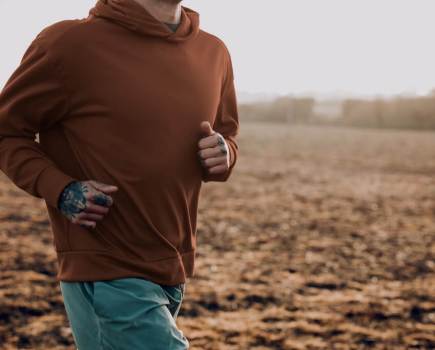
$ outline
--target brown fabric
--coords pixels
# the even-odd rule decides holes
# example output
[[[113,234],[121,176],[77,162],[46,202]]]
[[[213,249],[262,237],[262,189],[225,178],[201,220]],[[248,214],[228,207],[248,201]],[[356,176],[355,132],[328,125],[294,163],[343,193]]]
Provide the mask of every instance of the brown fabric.
[[[133,0],[99,0],[86,18],[60,21],[44,28],[30,44],[20,63],[0,93],[0,168],[19,188],[34,196],[45,200],[52,228],[59,265],[57,279],[65,281],[89,281],[134,276],[144,277],[161,284],[181,284],[194,273],[194,260],[196,249],[196,224],[198,200],[202,182],[227,180],[232,172],[237,159],[238,149],[236,138],[239,128],[237,107],[231,58],[225,44],[217,37],[199,29],[199,14],[183,5],[180,25],[174,33]],[[114,204],[105,218],[98,222],[95,230],[84,228],[68,221],[56,207],[59,195],[70,181],[91,179],[118,186],[119,190],[112,194]],[[226,173],[217,175],[206,174],[198,159],[198,142],[201,136],[200,122],[207,121],[226,138],[230,149],[231,168]],[[34,141],[39,132],[39,142]]]

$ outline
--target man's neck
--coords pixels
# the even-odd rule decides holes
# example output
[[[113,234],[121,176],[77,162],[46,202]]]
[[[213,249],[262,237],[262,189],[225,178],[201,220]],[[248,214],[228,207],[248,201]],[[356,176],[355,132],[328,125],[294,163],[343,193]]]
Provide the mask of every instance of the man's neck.
[[[172,23],[174,24],[179,23],[181,14],[181,3],[172,3],[164,1],[158,0],[134,0],[142,6],[149,12],[157,19],[163,22],[168,23]]]

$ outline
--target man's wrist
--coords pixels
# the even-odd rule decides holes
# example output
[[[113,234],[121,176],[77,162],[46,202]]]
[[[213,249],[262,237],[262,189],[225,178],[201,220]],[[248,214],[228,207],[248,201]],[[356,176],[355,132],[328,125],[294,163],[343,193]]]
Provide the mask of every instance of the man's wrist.
[[[57,202],[57,209],[59,209],[60,211],[62,203],[64,200],[69,187],[73,186],[74,183],[79,182],[76,180],[70,182],[65,186],[64,187],[59,196]]]

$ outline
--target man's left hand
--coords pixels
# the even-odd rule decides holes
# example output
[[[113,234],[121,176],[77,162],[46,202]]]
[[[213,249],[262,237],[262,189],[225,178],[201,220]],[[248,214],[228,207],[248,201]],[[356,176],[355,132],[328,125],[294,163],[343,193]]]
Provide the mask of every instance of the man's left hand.
[[[223,136],[219,133],[213,130],[209,122],[205,121],[201,123],[201,129],[204,135],[204,137],[199,140],[198,144],[199,148],[198,155],[200,161],[203,167],[204,167],[212,174],[225,173],[229,168],[230,161],[229,154],[229,148]]]

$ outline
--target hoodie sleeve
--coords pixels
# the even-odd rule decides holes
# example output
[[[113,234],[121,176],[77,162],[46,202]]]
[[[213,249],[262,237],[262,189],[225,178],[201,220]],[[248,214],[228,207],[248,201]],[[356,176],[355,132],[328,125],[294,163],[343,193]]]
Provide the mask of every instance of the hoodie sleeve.
[[[211,174],[205,171],[203,177],[203,182],[216,181],[222,182],[227,180],[232,173],[238,157],[238,145],[236,137],[239,133],[239,122],[237,102],[234,80],[234,76],[231,57],[226,47],[225,46],[226,58],[225,62],[226,66],[226,71],[223,83],[221,98],[214,124],[213,125],[213,130],[219,132],[225,139],[229,148],[230,162],[229,168],[226,172],[217,174]]]
[[[33,196],[44,199],[46,203],[57,208],[57,201],[61,192],[66,185],[76,179],[61,171],[56,165],[42,150],[39,143],[35,141],[35,137],[38,132],[52,126],[60,121],[67,113],[67,102],[63,87],[58,78],[60,72],[58,62],[54,60],[52,52],[44,48],[42,40],[36,37],[27,49],[19,65],[9,78],[0,94],[0,168],[15,185]]]

